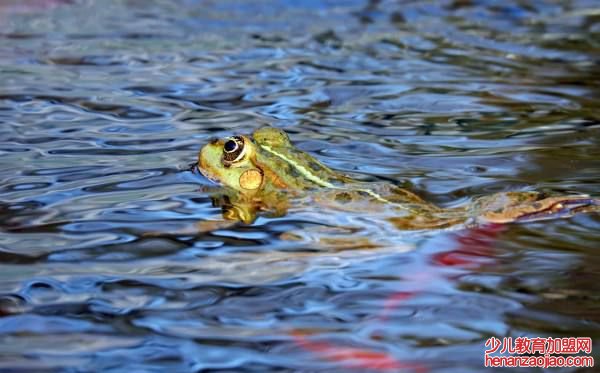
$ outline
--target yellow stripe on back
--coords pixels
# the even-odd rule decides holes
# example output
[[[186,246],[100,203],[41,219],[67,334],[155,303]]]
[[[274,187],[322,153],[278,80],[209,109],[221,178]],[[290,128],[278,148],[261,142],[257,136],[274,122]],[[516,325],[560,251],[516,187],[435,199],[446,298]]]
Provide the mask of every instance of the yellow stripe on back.
[[[285,155],[278,152],[272,148],[266,145],[260,144],[261,148],[274,155],[282,159],[288,163],[294,166],[305,178],[311,181],[320,186],[328,188],[344,190],[349,189],[349,188],[339,187],[327,181],[320,178],[313,173],[309,171],[306,167],[295,162],[289,158]],[[386,199],[380,195],[371,190],[367,189],[357,188],[351,188],[353,190],[362,192],[366,193],[381,202],[395,205],[400,207],[404,209],[411,210],[411,209],[403,205]]]
[[[291,159],[284,155],[276,151],[270,147],[266,145],[260,145],[263,149],[276,156],[282,159],[288,163],[293,165],[304,177],[318,185],[329,188],[336,188],[336,186],[327,181],[323,180],[309,171],[307,168],[295,162]]]

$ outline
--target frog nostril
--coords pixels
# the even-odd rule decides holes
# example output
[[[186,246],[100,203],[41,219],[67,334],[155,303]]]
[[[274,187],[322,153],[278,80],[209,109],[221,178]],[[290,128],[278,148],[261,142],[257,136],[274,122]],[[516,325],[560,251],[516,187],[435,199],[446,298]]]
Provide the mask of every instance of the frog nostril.
[[[219,139],[216,137],[211,137],[209,140],[209,144],[214,145],[217,143],[218,143]]]

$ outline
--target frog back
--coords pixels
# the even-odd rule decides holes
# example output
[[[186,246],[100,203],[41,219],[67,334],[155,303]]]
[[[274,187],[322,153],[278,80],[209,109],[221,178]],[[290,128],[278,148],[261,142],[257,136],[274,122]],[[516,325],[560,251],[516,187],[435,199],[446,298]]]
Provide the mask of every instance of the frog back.
[[[334,188],[342,186],[348,183],[352,183],[355,181],[343,174],[334,171],[308,154],[294,147],[291,143],[287,134],[281,130],[273,127],[264,127],[254,132],[253,138],[260,150],[257,154],[257,162],[265,165],[282,180],[285,180],[290,187],[305,189],[320,187]]]

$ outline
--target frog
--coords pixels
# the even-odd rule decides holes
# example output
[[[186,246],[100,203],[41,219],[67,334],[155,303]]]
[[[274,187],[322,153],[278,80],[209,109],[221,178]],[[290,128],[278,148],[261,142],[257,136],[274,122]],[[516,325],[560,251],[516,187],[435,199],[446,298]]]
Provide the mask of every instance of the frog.
[[[207,179],[222,186],[226,192],[213,199],[214,205],[221,206],[224,219],[251,224],[261,215],[276,217],[285,215],[294,204],[302,204],[325,210],[330,209],[368,214],[379,214],[400,230],[429,230],[492,224],[501,224],[569,217],[577,213],[600,210],[600,199],[584,195],[550,195],[535,191],[508,191],[473,198],[468,204],[456,207],[444,208],[425,200],[409,190],[388,182],[371,182],[363,181],[332,169],[316,158],[294,146],[286,132],[274,126],[265,126],[254,131],[251,135],[237,134],[223,138],[213,138],[198,151],[197,168]]]

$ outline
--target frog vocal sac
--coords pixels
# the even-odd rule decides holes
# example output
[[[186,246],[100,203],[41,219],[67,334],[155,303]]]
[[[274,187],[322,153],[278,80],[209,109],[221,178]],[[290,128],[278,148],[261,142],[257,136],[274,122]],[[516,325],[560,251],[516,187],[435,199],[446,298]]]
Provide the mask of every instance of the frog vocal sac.
[[[464,207],[444,209],[425,201],[412,192],[384,182],[365,182],[353,179],[329,168],[310,155],[298,149],[292,145],[287,134],[281,130],[273,127],[264,127],[255,131],[251,136],[239,135],[211,141],[202,148],[198,156],[198,168],[205,177],[225,187],[225,194],[221,196],[217,203],[222,206],[225,219],[252,223],[260,213],[277,216],[284,215],[294,203],[300,203],[346,211],[382,214],[399,229],[434,229],[460,225],[467,226],[489,223],[504,223],[570,216],[577,212],[600,211],[600,200],[583,195],[545,196],[537,192],[503,192],[477,198]]]

